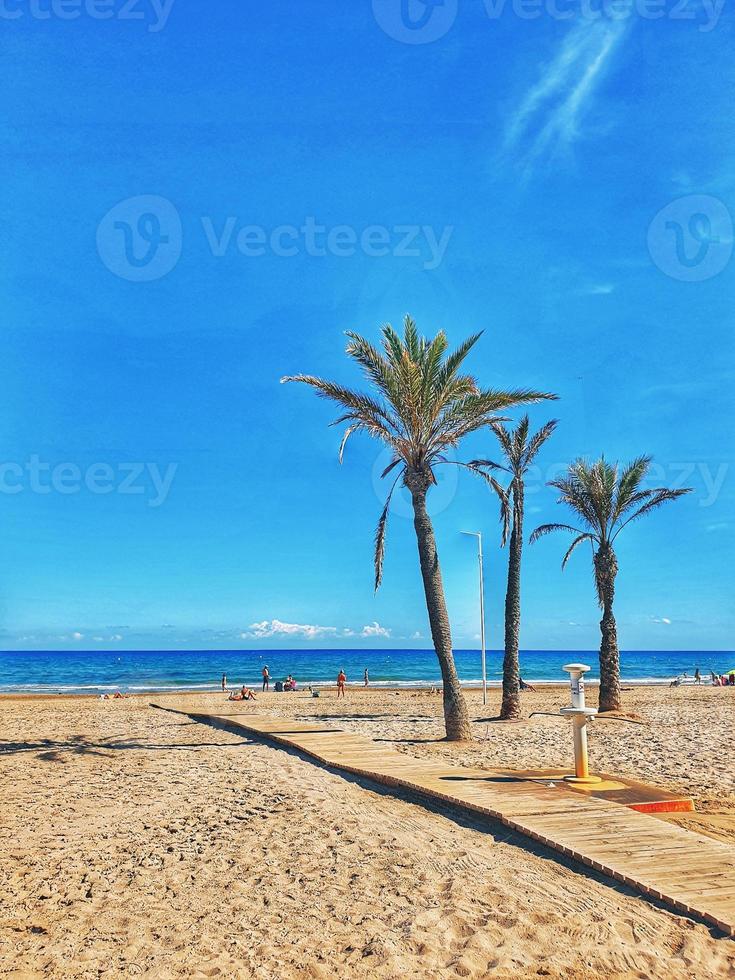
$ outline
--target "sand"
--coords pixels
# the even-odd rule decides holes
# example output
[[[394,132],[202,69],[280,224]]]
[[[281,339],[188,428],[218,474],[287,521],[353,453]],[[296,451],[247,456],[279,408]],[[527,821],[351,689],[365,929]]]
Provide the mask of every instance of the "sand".
[[[0,974],[21,977],[419,977],[725,977],[735,972],[735,944],[704,925],[674,914],[503,829],[329,771],[281,749],[193,721],[171,709],[182,706],[182,698],[157,695],[104,702],[88,699],[2,699],[0,708]],[[591,734],[592,766],[696,794],[700,813],[673,818],[734,844],[735,782],[731,760],[735,689],[636,689],[626,694],[626,710],[645,721],[642,726],[602,721]],[[477,720],[477,741],[469,746],[440,743],[439,698],[429,693],[351,690],[343,702],[327,691],[318,701],[300,693],[259,697],[257,711],[325,721],[393,742],[400,751],[480,766],[554,766],[568,764],[571,744],[567,723],[541,716],[513,726]],[[526,709],[555,710],[567,697],[561,689],[524,697]],[[470,695],[473,718],[488,719],[497,713],[497,691],[486,709],[475,691]],[[197,705],[222,707],[222,695],[199,695]]]

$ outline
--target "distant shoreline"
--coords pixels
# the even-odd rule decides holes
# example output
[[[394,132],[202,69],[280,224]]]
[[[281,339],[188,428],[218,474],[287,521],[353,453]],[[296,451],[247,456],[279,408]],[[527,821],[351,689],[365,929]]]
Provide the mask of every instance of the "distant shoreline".
[[[188,687],[174,688],[156,688],[129,691],[123,688],[101,687],[93,691],[58,691],[48,690],[40,691],[24,690],[0,691],[0,701],[19,700],[100,699],[104,694],[119,690],[128,698],[137,699],[154,697],[207,696],[224,693],[214,684],[205,689]],[[377,694],[389,692],[402,693],[424,693],[439,690],[440,685],[427,682],[400,684],[389,682],[372,684],[366,688],[360,681],[347,685],[347,690],[358,691],[369,694]],[[631,679],[621,678],[621,686],[630,688],[668,687],[671,679]],[[544,690],[567,690],[569,685],[563,681],[540,680],[529,678],[527,682]],[[293,696],[290,692],[275,692],[272,686],[268,692],[262,692],[255,686],[256,697],[268,697],[289,698]],[[334,682],[311,682],[313,687],[321,692],[337,691]],[[709,680],[703,679],[702,685],[696,685],[688,678],[682,682],[682,687],[711,687]],[[462,683],[463,690],[474,691],[483,689],[481,683]],[[308,685],[299,688],[294,696],[302,698],[309,694]],[[489,690],[499,690],[502,685],[501,681],[492,681],[487,684]],[[597,688],[600,682],[594,678],[586,682],[586,687]],[[233,683],[228,685],[228,691],[236,690],[242,685]]]

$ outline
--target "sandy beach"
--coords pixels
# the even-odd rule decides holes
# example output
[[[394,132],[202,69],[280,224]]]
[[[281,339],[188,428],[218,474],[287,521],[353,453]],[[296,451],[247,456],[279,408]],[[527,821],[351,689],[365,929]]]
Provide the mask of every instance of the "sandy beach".
[[[735,945],[716,931],[662,908],[495,825],[415,800],[325,769],[283,749],[193,721],[180,711],[193,697],[149,695],[120,700],[4,698],[0,703],[0,848],[0,974],[18,977],[296,977],[365,976],[725,977],[735,968]],[[735,689],[638,687],[625,693],[625,710],[644,725],[600,721],[589,737],[592,767],[685,791],[697,798],[697,812],[667,818],[735,845],[735,776],[730,762]],[[428,692],[354,689],[340,702],[327,690],[317,701],[305,693],[262,696],[246,709],[333,724],[383,740],[410,756],[434,756],[471,766],[523,768],[569,765],[571,745],[566,721],[542,716],[511,725],[494,723],[500,697],[494,690],[485,709],[479,691],[469,693],[476,740],[471,746],[441,743],[440,698]],[[568,694],[562,687],[524,696],[525,710],[557,710]],[[222,706],[222,695],[196,695],[197,706]]]

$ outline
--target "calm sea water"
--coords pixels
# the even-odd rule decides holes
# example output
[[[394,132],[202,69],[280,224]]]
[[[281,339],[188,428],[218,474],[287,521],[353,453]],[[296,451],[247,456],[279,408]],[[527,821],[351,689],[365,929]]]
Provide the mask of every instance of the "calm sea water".
[[[438,683],[441,677],[433,650],[312,650],[226,651],[0,652],[0,692],[101,693],[112,690],[135,692],[186,689],[218,689],[224,671],[231,687],[245,683],[254,687],[260,683],[262,666],[268,664],[273,679],[281,679],[290,673],[303,685],[333,683],[340,668],[345,668],[349,682],[361,683],[365,667],[369,669],[371,685],[410,687]],[[712,669],[721,673],[735,666],[735,653],[709,652],[645,652],[627,651],[620,654],[622,679],[642,683],[663,683],[680,674],[692,675],[697,666],[704,675]],[[521,668],[525,680],[543,683],[566,681],[568,676],[561,671],[563,663],[583,661],[592,667],[588,679],[598,678],[597,651],[522,651]],[[461,682],[469,685],[481,683],[480,652],[459,650],[454,653]],[[488,680],[493,685],[499,685],[502,674],[502,652],[490,650],[487,661]]]

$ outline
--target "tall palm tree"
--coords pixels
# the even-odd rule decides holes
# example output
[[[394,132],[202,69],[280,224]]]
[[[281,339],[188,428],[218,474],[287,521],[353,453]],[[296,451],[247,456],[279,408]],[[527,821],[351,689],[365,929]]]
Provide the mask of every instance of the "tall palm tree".
[[[519,654],[521,570],[523,539],[525,475],[543,445],[553,433],[557,425],[557,420],[550,420],[535,435],[529,436],[529,417],[525,415],[514,430],[509,430],[500,422],[493,423],[492,428],[499,442],[504,461],[504,465],[487,460],[474,460],[473,465],[509,474],[511,483],[505,488],[495,487],[501,503],[502,545],[506,545],[510,531],[510,539],[505,607],[505,643],[503,667],[503,687],[500,717],[507,720],[520,717],[520,681]]]
[[[468,338],[454,352],[447,354],[448,342],[442,330],[431,340],[419,336],[415,322],[406,315],[402,339],[390,325],[382,327],[382,352],[357,333],[348,332],[347,354],[361,366],[376,395],[363,394],[317,377],[301,375],[281,379],[309,384],[321,396],[336,402],[346,410],[333,424],[347,424],[339,450],[340,463],[347,440],[355,432],[364,432],[389,446],[393,457],[381,476],[396,473],[377,526],[374,562],[376,591],[381,583],[388,513],[392,495],[400,480],[411,493],[422,579],[433,642],[442,673],[444,714],[447,740],[471,739],[471,728],[452,653],[452,641],[433,526],[426,507],[427,491],[436,483],[435,468],[440,465],[463,465],[492,484],[495,479],[478,467],[449,460],[446,453],[457,446],[462,438],[497,419],[496,412],[509,406],[556,396],[529,390],[482,390],[472,376],[459,373],[463,362],[480,337],[479,333]]]
[[[691,488],[676,489],[660,488],[641,490],[641,485],[650,468],[651,456],[641,456],[630,463],[619,473],[618,466],[606,462],[603,457],[592,464],[580,458],[570,465],[565,476],[548,484],[560,491],[559,503],[565,503],[576,513],[583,528],[562,524],[545,524],[535,529],[530,538],[531,544],[543,536],[558,530],[567,531],[576,535],[562,561],[562,570],[577,546],[587,540],[592,546],[595,582],[598,601],[603,613],[601,623],[599,710],[604,711],[620,710],[620,674],[618,640],[613,608],[618,563],[613,546],[617,537],[624,527],[667,502],[690,492]]]

